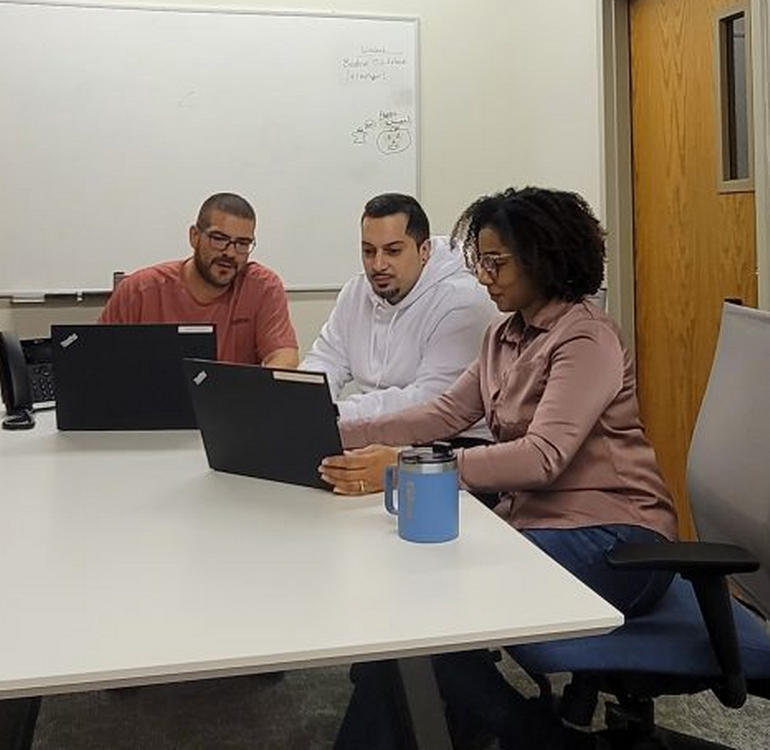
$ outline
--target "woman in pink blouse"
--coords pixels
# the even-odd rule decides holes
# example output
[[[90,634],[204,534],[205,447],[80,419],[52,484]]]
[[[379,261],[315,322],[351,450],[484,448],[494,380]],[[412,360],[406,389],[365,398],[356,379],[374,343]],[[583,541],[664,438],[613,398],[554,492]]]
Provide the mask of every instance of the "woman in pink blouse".
[[[432,402],[386,416],[339,424],[347,454],[324,459],[320,473],[339,493],[354,494],[381,487],[383,465],[395,462],[395,446],[451,438],[484,416],[496,443],[456,451],[462,485],[473,492],[500,492],[497,513],[628,616],[645,611],[666,591],[671,575],[654,572],[619,572],[609,568],[604,554],[617,543],[676,539],[676,513],[640,421],[633,363],[613,320],[584,298],[597,292],[603,277],[605,251],[603,231],[586,202],[574,193],[534,188],[512,189],[478,199],[461,215],[452,236],[464,249],[467,261],[501,312],[511,314],[486,330],[479,357],[447,392]],[[503,748],[562,747],[564,730],[535,715],[480,654],[456,654],[435,660],[443,697],[497,733]],[[400,747],[379,705],[379,720],[362,698],[378,672],[361,664],[355,692],[335,748],[355,748],[361,719],[381,725],[382,744],[373,743],[371,726],[366,732],[366,747]]]

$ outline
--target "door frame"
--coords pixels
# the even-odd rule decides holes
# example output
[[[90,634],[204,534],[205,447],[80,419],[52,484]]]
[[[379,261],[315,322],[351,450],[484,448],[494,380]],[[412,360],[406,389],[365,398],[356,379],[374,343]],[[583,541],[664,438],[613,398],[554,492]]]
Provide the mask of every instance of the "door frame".
[[[635,351],[634,246],[633,221],[633,173],[631,135],[629,0],[599,0],[601,95],[603,130],[603,146],[602,193],[607,233],[607,270],[608,310],[620,325],[630,350]],[[754,170],[758,291],[758,307],[770,311],[770,93],[770,11],[766,0],[749,0],[751,17],[752,91],[754,138]]]

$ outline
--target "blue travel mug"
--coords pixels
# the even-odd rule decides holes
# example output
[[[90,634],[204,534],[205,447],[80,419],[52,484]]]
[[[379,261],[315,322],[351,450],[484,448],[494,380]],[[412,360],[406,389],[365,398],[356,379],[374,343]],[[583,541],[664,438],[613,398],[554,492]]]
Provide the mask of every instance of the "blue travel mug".
[[[456,457],[449,444],[436,442],[432,446],[407,449],[400,452],[397,466],[387,466],[385,476],[385,506],[388,512],[398,517],[398,535],[408,541],[430,543],[449,541],[457,537],[459,532],[459,489]],[[397,490],[398,499],[396,504],[393,495]]]

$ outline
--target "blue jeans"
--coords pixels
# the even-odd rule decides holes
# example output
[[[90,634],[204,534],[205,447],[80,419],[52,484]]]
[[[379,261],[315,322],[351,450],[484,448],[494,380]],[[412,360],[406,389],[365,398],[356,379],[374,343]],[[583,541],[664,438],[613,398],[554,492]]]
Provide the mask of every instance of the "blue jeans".
[[[636,616],[650,609],[666,591],[673,577],[672,573],[656,571],[619,571],[610,567],[606,559],[607,553],[617,545],[624,543],[653,543],[664,541],[664,537],[651,530],[636,526],[615,524],[571,529],[532,529],[521,532],[529,539],[583,582],[627,616]]]
[[[435,656],[433,662],[440,689],[450,715],[467,718],[469,723],[486,729],[500,739],[502,748],[560,748],[567,745],[560,722],[535,701],[524,699],[502,676],[485,650]],[[671,574],[652,572],[625,572],[613,570],[606,561],[606,553],[617,544],[625,542],[653,543],[664,538],[645,528],[626,525],[606,525],[573,529],[536,529],[524,531],[525,536],[626,615],[640,614],[653,606],[666,590],[672,578]],[[355,688],[335,744],[335,750],[357,750],[362,747],[383,750],[400,750],[409,746],[400,726],[397,693],[393,686],[394,665],[391,661],[354,665],[350,672]]]

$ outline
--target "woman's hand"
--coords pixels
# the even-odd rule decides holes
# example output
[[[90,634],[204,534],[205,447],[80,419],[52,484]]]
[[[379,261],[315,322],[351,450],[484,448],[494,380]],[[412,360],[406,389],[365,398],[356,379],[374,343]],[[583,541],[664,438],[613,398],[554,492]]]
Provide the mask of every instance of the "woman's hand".
[[[383,490],[385,466],[397,464],[399,448],[375,444],[363,448],[350,450],[341,455],[327,457],[322,460],[319,472],[323,480],[332,485],[335,493],[347,495],[360,495],[377,492]]]

